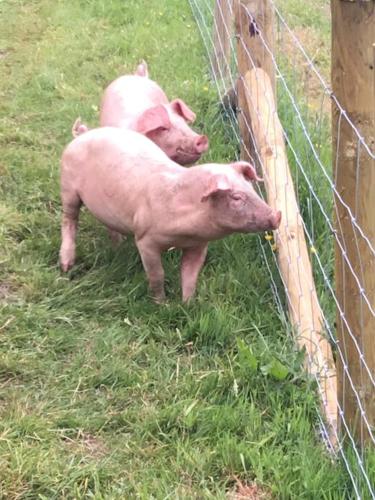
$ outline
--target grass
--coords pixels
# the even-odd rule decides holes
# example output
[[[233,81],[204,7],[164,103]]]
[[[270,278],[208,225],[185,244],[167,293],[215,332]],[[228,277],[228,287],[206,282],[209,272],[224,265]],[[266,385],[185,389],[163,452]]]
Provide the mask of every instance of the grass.
[[[1,123],[0,279],[0,497],[10,499],[101,498],[225,498],[238,479],[245,484],[255,482],[268,497],[340,499],[353,497],[353,489],[341,463],[332,463],[319,439],[314,386],[303,372],[301,355],[297,353],[274,304],[268,273],[261,258],[260,245],[269,253],[269,245],[255,237],[236,236],[210,246],[207,263],[200,277],[197,298],[188,306],[180,305],[177,254],[169,253],[165,259],[169,304],[162,308],[150,302],[140,260],[131,241],[127,241],[115,252],[110,246],[104,229],[85,212],[80,223],[77,265],[69,277],[60,275],[57,263],[60,238],[59,157],[70,136],[70,128],[78,114],[94,126],[98,117],[98,103],[103,87],[120,73],[132,71],[139,59],[146,58],[153,76],[170,96],[183,98],[198,114],[196,127],[210,135],[211,149],[205,160],[227,161],[235,156],[237,147],[218,119],[216,96],[208,81],[203,48],[187,2],[176,0],[55,0],[3,0],[0,4]]]

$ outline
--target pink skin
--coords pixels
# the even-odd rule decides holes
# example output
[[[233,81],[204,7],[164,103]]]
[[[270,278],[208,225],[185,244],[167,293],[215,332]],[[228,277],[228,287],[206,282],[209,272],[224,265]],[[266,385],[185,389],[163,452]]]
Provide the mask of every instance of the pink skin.
[[[195,121],[196,116],[181,99],[176,99],[170,102],[164,92],[154,81],[150,80],[146,62],[142,61],[138,66],[134,75],[128,75],[120,77],[111,83],[105,91],[102,99],[100,113],[100,125],[127,128],[144,134],[154,142],[173,160],[182,165],[187,165],[195,163],[207,149],[209,144],[207,136],[195,133],[187,124]],[[78,117],[72,128],[72,136],[76,137],[90,130]]]
[[[86,125],[81,122],[81,118],[79,116],[74,123],[71,131],[74,138],[88,131],[89,129]]]
[[[102,99],[100,113],[100,125],[131,129],[145,135],[161,148],[172,160],[181,165],[187,165],[195,163],[207,149],[209,144],[207,136],[195,133],[187,124],[195,121],[196,115],[181,99],[176,99],[170,102],[161,88],[149,78],[147,63],[142,60],[133,75],[122,76],[111,83],[105,91]],[[72,134],[75,138],[88,131],[88,127],[78,117],[72,128]],[[114,231],[109,229],[109,235],[114,246],[118,245],[123,238]]]
[[[63,209],[60,263],[63,271],[67,271],[73,266],[75,258],[75,241],[80,207],[83,203],[93,215],[113,231],[123,234],[133,233],[149,282],[151,293],[157,303],[164,300],[164,272],[161,261],[161,254],[172,246],[182,250],[181,276],[183,301],[189,300],[195,292],[197,279],[206,255],[208,242],[236,232],[246,233],[275,229],[280,225],[281,213],[273,210],[258,196],[251,182],[258,180],[254,168],[246,162],[236,162],[228,165],[208,164],[185,169],[169,159],[165,153],[146,137],[133,131],[109,127],[92,130],[78,137],[67,146],[62,157],[61,180],[61,193]]]
[[[105,91],[102,99],[100,113],[100,125],[126,128],[137,131],[147,136],[154,142],[173,160],[182,165],[193,164],[208,148],[208,138],[193,131],[188,124],[194,122],[196,116],[181,99],[176,99],[170,102],[164,92],[155,82],[148,78],[148,70],[147,65],[143,60],[133,75],[127,75],[120,77],[111,83]]]
[[[147,63],[143,60],[142,60],[138,66],[135,72],[135,75],[148,78],[149,76]]]

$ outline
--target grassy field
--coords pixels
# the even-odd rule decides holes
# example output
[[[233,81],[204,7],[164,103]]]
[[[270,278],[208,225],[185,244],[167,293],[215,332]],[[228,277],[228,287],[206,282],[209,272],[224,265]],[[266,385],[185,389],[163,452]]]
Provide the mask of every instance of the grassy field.
[[[1,0],[0,5],[0,172],[1,178],[0,225],[0,499],[224,498],[239,483],[257,486],[259,494],[271,498],[351,499],[353,489],[342,465],[329,460],[319,436],[314,387],[303,372],[301,355],[297,353],[275,306],[267,272],[261,258],[260,245],[269,253],[269,244],[260,238],[236,236],[211,245],[206,265],[200,277],[197,298],[188,306],[180,305],[177,255],[171,252],[165,258],[169,304],[161,307],[150,302],[140,260],[130,239],[116,251],[111,248],[104,228],[84,212],[80,224],[77,265],[69,277],[61,276],[57,264],[60,237],[59,156],[70,139],[71,124],[79,114],[93,126],[97,123],[99,98],[105,85],[122,72],[132,71],[140,57],[147,60],[153,78],[160,82],[170,97],[182,97],[198,113],[196,127],[209,135],[212,147],[205,160],[225,161],[234,158],[238,148],[221,125],[215,92],[209,83],[202,44],[187,2],[180,0]]]

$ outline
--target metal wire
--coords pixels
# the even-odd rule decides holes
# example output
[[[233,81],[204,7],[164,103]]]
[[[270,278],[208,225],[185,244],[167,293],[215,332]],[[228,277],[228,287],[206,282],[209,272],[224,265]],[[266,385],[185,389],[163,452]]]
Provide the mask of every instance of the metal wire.
[[[353,225],[359,259],[358,237],[364,240],[373,257],[375,253],[373,246],[358,223],[350,208],[339,195],[324,163],[321,159],[300,109],[299,98],[295,96],[281,67],[261,32],[258,28],[257,34],[273,63],[277,77],[291,106],[298,125],[305,139],[303,147],[312,152],[312,159],[323,175],[324,179],[335,198],[335,203],[339,202],[347,212]],[[283,128],[283,134],[295,164],[307,187],[310,201],[312,223],[312,206],[313,201],[322,214],[325,224],[340,248],[343,258],[354,278],[366,306],[374,316],[375,312],[362,285],[364,281],[363,271],[357,276],[354,268],[348,257],[344,242],[340,241],[331,221],[331,217],[325,208],[319,190],[314,188],[314,182],[304,165],[298,148],[294,146],[290,132]],[[194,15],[206,49],[214,78],[214,84],[222,101],[223,92],[229,85],[236,92],[237,67],[227,75],[229,82],[225,80],[222,66],[218,68],[219,76],[213,70],[214,45],[212,37],[213,31],[218,31],[212,7],[212,0],[189,0]],[[326,83],[304,48],[272,0],[279,24],[285,30],[305,60],[309,69],[319,80],[322,94],[329,96],[340,111],[340,117],[338,125],[338,137],[340,137],[340,129],[342,120],[349,124],[358,139],[357,152],[357,174],[359,176],[360,148],[373,159],[374,154],[359,131],[352,122]],[[315,246],[317,230],[313,224],[310,232],[307,224],[301,220],[308,242],[314,250],[314,260],[317,264],[316,272],[320,273],[328,297],[333,299],[342,320],[357,350],[361,363],[361,368],[375,387],[375,377],[366,363],[360,346],[350,327],[337,298],[328,273],[323,263],[324,257],[320,255]],[[360,397],[351,376],[346,360],[346,354],[335,337],[334,329],[326,312],[319,306],[331,344],[335,346],[336,354],[340,357],[346,377],[355,396],[363,423],[371,439],[375,444],[375,438]],[[342,407],[336,397],[339,418],[351,444],[359,469],[371,498],[375,499],[374,489],[366,472],[363,460],[352,435]],[[283,301],[273,275],[272,269],[278,266],[275,254],[271,253],[272,267],[263,245],[259,245],[271,279],[271,286],[277,307],[285,326],[288,326],[283,307]],[[339,444],[337,451],[341,457],[350,477],[356,497],[362,498],[358,478],[353,470],[346,453],[346,449],[340,442],[340,438],[334,429],[335,438]],[[244,141],[238,131],[237,118],[233,110],[229,109],[229,120],[235,140],[250,154]],[[335,449],[330,437],[333,426],[329,427],[323,418],[319,415],[321,431],[328,446],[331,450]],[[241,114],[248,132],[253,141],[256,157],[263,170],[262,159],[256,147],[251,127],[246,118],[246,113]],[[224,23],[226,34],[229,39],[231,50],[231,59],[236,63],[236,52],[231,35],[231,28]],[[321,385],[320,373],[313,374],[324,403],[324,389]],[[243,50],[247,53],[249,68],[256,67],[247,47],[243,44]],[[279,275],[290,307],[289,292],[280,273]],[[225,57],[224,64],[226,68],[231,68],[230,62]],[[322,367],[326,376],[329,372],[329,367]],[[232,1],[228,0],[228,8],[232,11]],[[287,225],[289,219],[287,214],[283,214]],[[254,18],[246,8],[250,21]],[[240,74],[241,82],[246,86],[246,82]],[[222,23],[226,20],[221,10]],[[316,345],[316,351],[321,350],[320,345]],[[313,362],[310,356],[308,361],[312,366]],[[332,383],[328,376],[325,382]],[[238,43],[244,43],[240,38]],[[293,312],[298,315],[299,310]]]

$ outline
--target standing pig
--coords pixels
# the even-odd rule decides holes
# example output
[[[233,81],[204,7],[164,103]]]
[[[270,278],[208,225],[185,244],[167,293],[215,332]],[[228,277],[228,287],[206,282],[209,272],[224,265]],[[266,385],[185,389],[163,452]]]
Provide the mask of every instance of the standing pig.
[[[186,124],[195,121],[195,115],[181,99],[176,99],[170,102],[164,92],[155,82],[148,78],[147,64],[143,61],[138,67],[134,75],[127,75],[119,77],[106,88],[101,102],[100,115],[100,125],[131,129],[145,135],[158,145],[172,160],[182,165],[193,164],[208,148],[208,138],[204,135],[198,135]],[[78,119],[73,126],[72,133],[75,138],[89,129]]]
[[[209,241],[219,239],[236,232],[248,233],[275,229],[280,225],[281,213],[273,210],[256,194],[251,181],[258,180],[254,167],[245,162],[236,162],[229,165],[208,164],[185,169],[167,157],[165,153],[146,137],[133,131],[110,127],[105,127],[91,130],[79,136],[68,145],[62,156],[61,191],[63,209],[60,263],[63,271],[67,271],[73,266],[75,258],[75,240],[80,207],[82,202],[93,215],[112,230],[123,234],[134,233],[136,245],[149,281],[150,289],[155,301],[160,302],[164,299],[164,273],[160,254],[172,246],[182,250],[181,275],[183,301],[187,301],[194,293],[199,272],[204,262]]]

